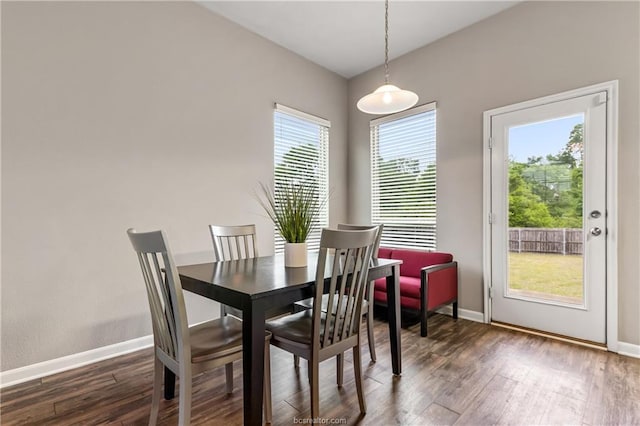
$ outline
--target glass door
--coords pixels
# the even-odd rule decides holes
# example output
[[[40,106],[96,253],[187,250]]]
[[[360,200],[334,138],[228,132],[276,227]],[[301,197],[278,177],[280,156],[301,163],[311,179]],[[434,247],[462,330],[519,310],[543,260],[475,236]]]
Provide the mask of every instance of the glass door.
[[[606,341],[606,243],[606,216],[606,95],[592,94],[497,115],[491,118],[492,150],[491,154],[492,264],[491,312],[493,320],[601,343]]]

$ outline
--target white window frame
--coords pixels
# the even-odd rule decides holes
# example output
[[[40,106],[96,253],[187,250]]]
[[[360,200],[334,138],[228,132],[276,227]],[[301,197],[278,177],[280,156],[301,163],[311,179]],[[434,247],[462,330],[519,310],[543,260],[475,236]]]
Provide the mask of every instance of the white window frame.
[[[319,199],[326,201],[313,230],[307,238],[307,246],[310,251],[318,250],[320,242],[321,229],[329,226],[329,169],[328,165],[329,155],[329,130],[331,126],[330,121],[277,103],[275,104],[273,121],[274,129],[274,172],[273,183],[275,188],[276,180],[275,171],[278,164],[278,159],[279,155],[283,155],[282,150],[289,148],[294,145],[278,146],[278,135],[277,120],[278,114],[284,114],[290,117],[305,121],[307,124],[318,125],[318,170],[320,170],[319,182]],[[284,252],[284,241],[281,237],[276,228],[275,232],[274,245],[275,254]]]
[[[432,214],[421,219],[417,218],[410,219],[408,214],[401,213],[395,220],[391,221],[381,216],[380,207],[380,195],[378,173],[379,140],[378,135],[379,126],[413,116],[433,111],[434,115],[433,145],[423,148],[433,154],[425,153],[426,160],[436,164],[437,134],[436,102],[432,102],[402,112],[371,120],[370,125],[371,171],[371,223],[376,225],[383,223],[385,227],[383,233],[381,244],[387,247],[423,249],[436,250],[437,214],[437,202]],[[425,228],[424,234],[420,237],[420,233],[403,231],[394,227],[394,223],[401,226],[409,226],[413,225],[417,228]],[[433,185],[437,186],[437,176],[433,176]],[[436,187],[433,191],[434,201],[436,194]],[[432,231],[427,229],[432,226]]]

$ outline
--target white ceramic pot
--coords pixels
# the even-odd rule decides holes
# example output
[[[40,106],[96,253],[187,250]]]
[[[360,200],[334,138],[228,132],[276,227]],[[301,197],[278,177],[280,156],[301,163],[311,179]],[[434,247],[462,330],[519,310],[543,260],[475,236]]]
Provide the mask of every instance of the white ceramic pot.
[[[285,243],[284,250],[285,256],[284,254],[285,267],[303,267],[307,266],[307,242],[301,243]]]

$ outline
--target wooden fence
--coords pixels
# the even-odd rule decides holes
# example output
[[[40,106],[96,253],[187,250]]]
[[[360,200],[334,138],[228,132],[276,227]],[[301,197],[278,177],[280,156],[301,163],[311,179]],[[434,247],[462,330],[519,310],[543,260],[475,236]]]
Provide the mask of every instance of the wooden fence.
[[[514,252],[558,253],[559,254],[583,254],[583,233],[582,229],[565,228],[560,229],[544,228],[509,228],[509,251]]]

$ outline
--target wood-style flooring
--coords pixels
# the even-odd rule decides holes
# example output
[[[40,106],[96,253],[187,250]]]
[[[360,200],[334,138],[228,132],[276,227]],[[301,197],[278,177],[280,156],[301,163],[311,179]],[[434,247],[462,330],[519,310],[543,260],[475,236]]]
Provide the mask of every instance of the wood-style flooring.
[[[376,320],[377,363],[370,363],[365,334],[363,352],[367,414],[360,417],[354,383],[351,355],[346,356],[344,387],[335,387],[335,362],[327,361],[321,365],[320,406],[322,417],[338,424],[387,425],[491,425],[496,424],[519,425],[640,425],[640,360],[461,319],[454,321],[445,315],[434,315],[429,320],[429,336],[421,339],[419,323],[402,329],[402,376],[393,376],[391,372],[387,323]],[[148,420],[152,382],[152,351],[147,349],[1,390],[0,412],[2,425],[67,425],[88,424],[146,425]],[[235,363],[235,389],[232,395],[225,395],[223,367],[194,378],[192,424],[211,425],[242,425],[242,369],[240,363]],[[291,355],[272,347],[272,377],[274,425],[300,424],[309,414],[309,398],[306,363],[302,362],[299,370],[294,369]],[[177,425],[178,400],[161,402],[160,424]]]

